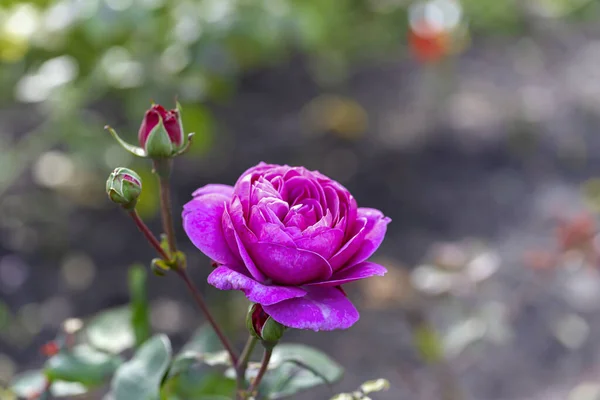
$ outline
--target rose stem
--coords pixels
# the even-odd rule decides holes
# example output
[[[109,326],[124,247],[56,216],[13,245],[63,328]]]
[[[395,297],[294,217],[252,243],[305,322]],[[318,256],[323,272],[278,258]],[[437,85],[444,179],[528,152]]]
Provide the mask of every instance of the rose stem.
[[[154,235],[147,226],[142,220],[135,209],[131,211],[130,210],[129,214],[140,231],[148,241],[151,245],[151,246],[155,248],[159,255],[165,260],[169,260],[168,256]]]
[[[245,383],[245,374],[250,357],[258,341],[258,339],[252,335],[249,335],[248,339],[240,357],[236,366],[237,374],[237,384],[238,388],[244,387]]]
[[[176,255],[177,251],[175,234],[171,210],[171,206],[170,183],[169,179],[172,160],[171,159],[154,162],[154,171],[158,176],[160,183],[160,193],[161,213],[164,231],[167,236],[171,256],[177,259]],[[233,366],[237,365],[237,358],[236,353],[214,318],[211,313],[201,293],[193,283],[183,266],[177,265],[173,270],[182,278],[197,304],[219,338],[223,346],[229,355]]]
[[[265,349],[262,360],[260,369],[256,377],[253,381],[248,391],[248,393],[252,394],[257,390],[262,379],[267,370],[268,366],[272,353],[273,349]]]
[[[172,209],[171,202],[171,195],[169,177],[169,172],[164,173],[159,173],[160,191],[161,214],[162,218],[163,229],[167,237],[167,239],[171,256],[174,257],[177,251],[176,240],[171,209]],[[171,159],[165,162],[170,163]],[[165,168],[170,169],[170,165]],[[158,170],[158,166],[154,168]]]
[[[238,359],[233,348],[227,339],[209,310],[203,297],[191,280],[185,269],[178,268],[174,270],[183,280],[201,310],[219,338],[223,346],[229,355],[233,366],[237,366]]]

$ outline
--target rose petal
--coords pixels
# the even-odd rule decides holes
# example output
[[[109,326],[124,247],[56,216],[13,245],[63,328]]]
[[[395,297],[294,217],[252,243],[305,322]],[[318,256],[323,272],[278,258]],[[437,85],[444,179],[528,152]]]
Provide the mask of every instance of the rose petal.
[[[233,193],[233,187],[229,185],[219,184],[209,184],[200,188],[193,192],[193,196],[196,197],[202,195],[211,193],[222,194],[230,198],[232,197]]]
[[[324,280],[330,277],[332,272],[330,265],[323,257],[316,253],[306,250],[289,247],[274,243],[257,242],[249,244],[248,248],[253,259],[260,270],[275,282],[287,285],[298,285],[317,280]]]
[[[351,237],[337,253],[332,256],[329,260],[333,270],[336,271],[345,266],[348,260],[359,250],[366,235],[366,227],[368,222],[365,218],[360,218],[355,221],[350,235]]]
[[[257,165],[245,171],[240,177],[236,183],[234,187],[234,194],[238,196],[241,200],[241,204],[243,208],[243,212],[246,214],[249,212],[251,191],[253,183],[258,179],[260,175],[277,166],[266,164],[262,162]]]
[[[365,227],[365,236],[359,249],[346,264],[346,266],[351,266],[362,262],[369,258],[377,249],[383,241],[387,228],[387,224],[392,220],[389,218],[384,216],[382,212],[376,209],[368,208],[358,208],[358,218],[367,218],[367,224]]]
[[[257,268],[254,262],[250,256],[241,239],[239,235],[234,230],[234,235],[239,253],[247,269],[251,273],[252,277],[260,282],[265,282],[266,278],[264,274]]]
[[[251,231],[247,225],[246,220],[244,215],[243,206],[241,201],[238,196],[234,196],[233,199],[229,205],[228,210],[232,224],[235,230],[241,238],[243,243],[247,243],[254,242],[258,241],[256,235]]]
[[[363,262],[344,269],[332,275],[331,279],[325,281],[307,284],[311,286],[333,287],[374,276],[383,276],[387,271],[387,269],[381,265],[369,262]]]
[[[276,321],[286,326],[299,329],[310,329],[316,331],[329,331],[337,329],[346,329],[353,325],[359,318],[359,313],[347,297],[338,288],[324,287],[310,287],[306,296],[287,300],[271,305],[263,306],[264,310],[268,314]]]
[[[224,235],[222,224],[222,217],[228,197],[221,194],[206,194],[201,196],[196,197],[185,205],[182,216],[184,230],[194,245],[202,252],[214,261],[224,264],[239,264],[237,257],[231,252]]]
[[[263,306],[275,304],[290,299],[304,296],[306,291],[297,287],[271,286],[264,285],[249,277],[234,267],[224,265],[216,268],[208,277],[208,283],[221,290],[239,290],[243,291],[247,298],[252,302],[262,304]]]
[[[222,220],[222,226],[225,238],[229,248],[234,255],[239,255],[238,246],[235,237],[235,233],[233,224],[231,220],[231,217],[227,209],[227,204],[223,213]]]
[[[308,250],[320,254],[324,259],[329,259],[332,255],[340,246],[344,235],[343,231],[337,229],[323,228],[321,231],[309,236],[304,236],[295,240],[296,246],[301,249]]]

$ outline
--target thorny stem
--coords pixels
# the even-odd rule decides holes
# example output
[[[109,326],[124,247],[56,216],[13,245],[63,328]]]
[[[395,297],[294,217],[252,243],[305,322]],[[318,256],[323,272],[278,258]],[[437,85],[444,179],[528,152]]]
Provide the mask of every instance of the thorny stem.
[[[269,363],[273,350],[265,348],[260,368],[256,377],[253,381],[249,389],[248,388],[248,392],[252,397],[252,394],[256,392],[267,370]]]
[[[197,304],[211,325],[231,359],[232,365],[237,365],[238,360],[236,353],[209,310],[202,295],[190,279],[185,269],[178,268],[178,269],[173,270],[182,278]]]
[[[135,209],[131,211],[130,210],[129,214],[140,231],[152,246],[164,260],[169,260],[169,257],[164,250],[154,235],[140,217]]]
[[[235,367],[236,369],[237,386],[239,390],[245,387],[245,375],[249,360],[252,353],[258,341],[258,339],[252,335],[249,335],[249,337],[244,348],[240,357]]]

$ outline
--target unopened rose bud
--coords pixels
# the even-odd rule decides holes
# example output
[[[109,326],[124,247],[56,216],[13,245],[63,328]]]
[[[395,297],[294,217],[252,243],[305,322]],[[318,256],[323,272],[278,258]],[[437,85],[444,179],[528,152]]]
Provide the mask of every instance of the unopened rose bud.
[[[133,210],[135,207],[142,190],[142,181],[138,174],[132,170],[120,167],[114,170],[110,175],[106,183],[106,191],[110,199],[124,208],[129,211]]]
[[[189,133],[186,138],[182,122],[180,106],[178,102],[175,109],[167,110],[162,106],[158,104],[152,104],[151,108],[147,110],[138,132],[139,147],[128,143],[120,137],[114,129],[109,126],[105,127],[113,136],[122,147],[131,153],[137,156],[150,158],[154,160],[168,159],[185,153],[190,148],[193,133]]]
[[[185,138],[180,114],[178,109],[167,110],[159,104],[153,104],[151,108],[146,112],[138,133],[139,144],[145,150],[148,157],[155,159],[166,158],[171,156],[180,150],[184,145]]]
[[[251,334],[262,341],[264,347],[274,347],[282,337],[286,329],[286,327],[276,321],[264,311],[263,307],[259,304],[253,304],[249,309],[247,316],[246,323],[248,329]]]

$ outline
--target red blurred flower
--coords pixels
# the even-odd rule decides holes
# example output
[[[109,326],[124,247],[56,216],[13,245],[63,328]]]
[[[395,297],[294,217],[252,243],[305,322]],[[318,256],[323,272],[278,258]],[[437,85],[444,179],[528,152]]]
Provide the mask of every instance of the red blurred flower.
[[[588,247],[595,236],[597,232],[597,227],[595,219],[593,216],[587,213],[583,213],[570,220],[561,219],[557,228],[556,234],[560,251],[566,251],[578,249],[580,250]]]
[[[422,21],[416,26],[411,28],[409,35],[409,45],[411,51],[418,61],[422,63],[434,63],[438,62],[449,53],[450,45],[450,38],[448,32],[434,27],[429,23]]]
[[[50,341],[42,346],[40,350],[42,354],[48,357],[54,356],[55,355],[60,351],[60,347],[56,341]]]

